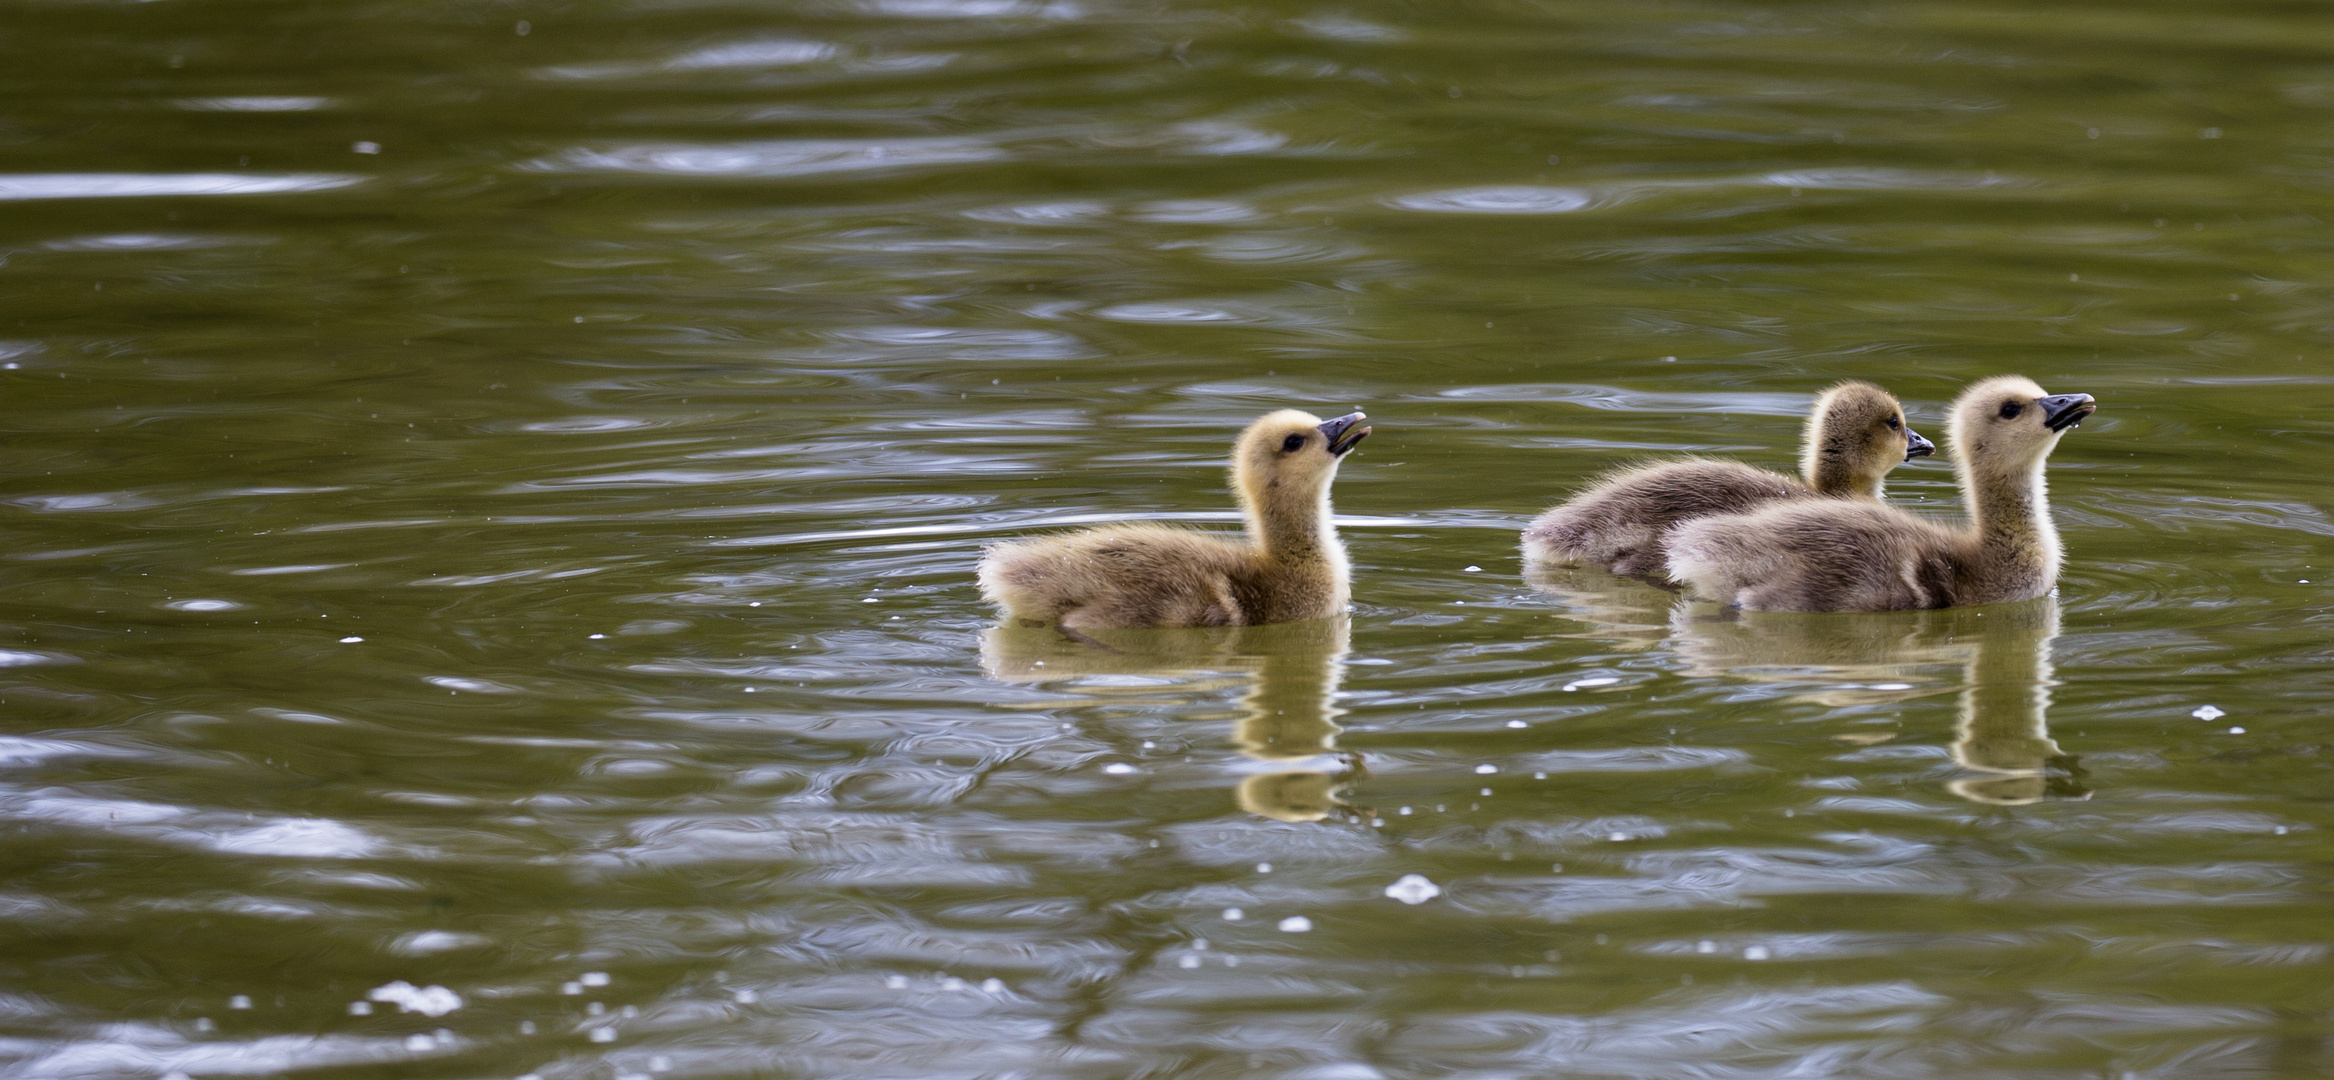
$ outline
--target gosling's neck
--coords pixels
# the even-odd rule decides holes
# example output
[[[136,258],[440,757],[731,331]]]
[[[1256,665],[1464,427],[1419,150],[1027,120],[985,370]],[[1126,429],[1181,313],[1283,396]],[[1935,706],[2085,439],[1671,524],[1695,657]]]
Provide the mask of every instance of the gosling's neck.
[[[1983,549],[2025,564],[2049,579],[2054,579],[2061,561],[2060,541],[2048,509],[2043,457],[2038,455],[2032,463],[2022,468],[1971,470],[1963,475],[1963,493],[1975,536]]]
[[[1806,444],[1802,447],[1801,476],[1808,487],[1819,494],[1880,499],[1884,474],[1859,469],[1849,460],[1849,440],[1835,436],[1816,426],[1808,430]]]
[[[1810,456],[1803,468],[1803,479],[1813,491],[1827,495],[1859,497],[1877,500],[1883,496],[1883,475],[1859,471],[1846,462],[1841,454],[1820,452]]]
[[[1327,476],[1316,491],[1292,490],[1276,480],[1266,482],[1257,490],[1243,484],[1242,493],[1249,537],[1261,556],[1268,562],[1296,566],[1342,564],[1343,550],[1333,525],[1328,494]]]

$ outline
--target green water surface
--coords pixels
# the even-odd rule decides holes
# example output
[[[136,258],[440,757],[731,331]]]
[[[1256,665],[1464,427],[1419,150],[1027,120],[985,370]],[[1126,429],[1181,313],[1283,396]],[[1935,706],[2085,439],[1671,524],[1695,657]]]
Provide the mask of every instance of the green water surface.
[[[2334,9],[2315,3],[1178,2],[1174,0],[14,1],[0,21],[0,1077],[13,1078],[1500,1078],[2301,1078],[2334,1075],[2334,740],[2328,733],[2334,380]],[[1961,385],[2008,372],[2101,401],[2049,469],[2068,560],[2057,597],[2017,606],[1874,616],[1737,616],[1594,572],[1525,577],[1514,548],[1521,523],[1601,470],[1651,454],[1700,451],[1787,469],[1812,393],[1845,376],[1888,385],[1930,436]],[[1343,468],[1335,498],[1356,574],[1352,615],[1321,624],[1114,637],[1110,650],[995,626],[971,579],[982,545],[1053,526],[1143,517],[1233,526],[1222,455],[1243,422],[1278,406],[1369,412],[1376,433]],[[1933,458],[1894,474],[1897,503],[1951,515],[1951,472]]]

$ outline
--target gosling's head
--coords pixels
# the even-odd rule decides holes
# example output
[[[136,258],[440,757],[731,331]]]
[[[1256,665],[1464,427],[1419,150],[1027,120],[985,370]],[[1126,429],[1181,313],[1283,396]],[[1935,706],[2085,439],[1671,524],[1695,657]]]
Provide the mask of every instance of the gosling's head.
[[[2037,469],[2065,433],[2097,409],[2094,397],[2084,393],[2050,395],[2032,380],[2014,375],[1981,380],[1964,391],[1951,407],[1948,437],[1960,468],[1998,474],[2010,474]]]
[[[1827,493],[1857,493],[1878,497],[1885,474],[1904,461],[1934,453],[1935,446],[1910,428],[1898,399],[1877,385],[1860,381],[1846,381],[1825,389],[1816,402],[1802,456],[1802,473],[1812,487]]]
[[[1277,502],[1290,498],[1312,498],[1325,491],[1344,455],[1372,431],[1361,423],[1367,418],[1361,411],[1326,421],[1300,410],[1284,409],[1263,416],[1245,429],[1235,446],[1232,465],[1234,488],[1259,502]]]

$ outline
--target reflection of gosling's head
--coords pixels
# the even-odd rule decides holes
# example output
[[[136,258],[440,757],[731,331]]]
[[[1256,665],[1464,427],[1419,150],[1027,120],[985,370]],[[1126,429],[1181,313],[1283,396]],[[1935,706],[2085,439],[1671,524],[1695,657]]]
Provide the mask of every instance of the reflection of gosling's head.
[[[1878,494],[1885,474],[1909,459],[1934,453],[1934,445],[1908,427],[1901,404],[1891,393],[1871,383],[1851,380],[1832,386],[1818,396],[1802,450],[1802,474],[1812,488],[1830,494]]]
[[[1974,383],[1954,402],[1949,415],[1948,439],[1958,468],[1966,474],[2006,476],[2030,471],[2038,467],[2064,434],[2098,408],[2089,394],[2049,395],[2034,381],[2020,376],[2002,376]]]
[[[1291,823],[1320,821],[1333,813],[1340,804],[1333,792],[1338,778],[1330,774],[1317,772],[1282,772],[1253,775],[1242,780],[1237,788],[1237,801],[1243,810],[1261,816]]]
[[[1358,411],[1326,422],[1301,410],[1287,409],[1271,412],[1252,423],[1238,438],[1232,460],[1232,483],[1235,490],[1257,503],[1313,500],[1323,495],[1343,457],[1372,430],[1361,424],[1367,417]]]

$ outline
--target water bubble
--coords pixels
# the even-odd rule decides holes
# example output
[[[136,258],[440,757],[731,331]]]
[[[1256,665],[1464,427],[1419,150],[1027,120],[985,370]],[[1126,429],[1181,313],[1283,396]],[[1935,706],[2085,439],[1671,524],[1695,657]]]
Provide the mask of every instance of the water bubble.
[[[1273,870],[1273,865],[1269,862],[1260,862],[1256,864],[1256,872],[1260,874],[1270,874]]]
[[[417,1033],[407,1036],[404,1041],[404,1048],[410,1052],[426,1052],[436,1048],[436,1043],[429,1035]]]
[[[234,610],[244,606],[233,601],[214,599],[191,599],[168,602],[163,606],[172,610],[192,612],[214,612]]]
[[[758,991],[748,988],[742,988],[732,991],[733,1001],[739,1004],[755,1004],[758,1000]]]
[[[1004,983],[999,978],[991,977],[986,979],[980,984],[980,988],[985,992],[992,994],[1002,994],[1006,988]]]
[[[1474,769],[1474,772],[1479,775],[1487,775],[1496,773],[1497,769],[1494,765],[1486,763],[1477,765]]]
[[[2233,726],[2228,729],[2228,733],[2234,735],[2246,734],[2246,729],[2240,726]]]
[[[1477,565],[1469,565],[1464,568],[1464,572],[1475,573],[1482,572],[1482,568]]]
[[[606,987],[612,982],[609,974],[605,972],[586,972],[579,977],[578,982],[587,987]]]
[[[1309,932],[1314,928],[1310,919],[1304,916],[1290,916],[1279,921],[1278,928],[1283,933],[1298,933]]]
[[[373,1013],[373,1004],[367,1001],[356,1001],[350,1003],[347,1010],[350,1016],[367,1016]]]
[[[1600,687],[1617,684],[1620,680],[1615,677],[1598,676],[1575,680],[1566,684],[1562,689],[1567,692],[1575,691],[1580,689]]]
[[[1702,940],[1697,942],[1695,949],[1696,953],[1706,955],[1715,953],[1717,948],[1716,943],[1710,940]]]
[[[1520,729],[1528,727],[1525,721],[1519,720],[1511,720],[1506,723],[1506,727],[1513,729]]]
[[[1742,954],[1745,960],[1762,961],[1769,959],[1771,955],[1770,950],[1764,945],[1752,945],[1745,948]]]
[[[351,149],[354,153],[366,155],[378,155],[382,150],[380,144],[369,141],[358,141],[352,145]]]
[[[231,1010],[248,1010],[252,1008],[252,999],[247,995],[238,994],[230,997],[228,1005]]]
[[[1228,907],[1221,912],[1221,917],[1227,922],[1237,922],[1244,919],[1244,910],[1237,907]]]
[[[2190,715],[2195,718],[2209,722],[2226,715],[2225,711],[2213,705],[2207,704],[2192,711]]]
[[[339,639],[339,643],[362,643],[365,639],[360,636],[351,635]]]
[[[899,990],[908,988],[909,980],[904,976],[895,974],[885,977],[885,985],[887,989]]]
[[[1200,957],[1193,954],[1186,954],[1178,959],[1178,967],[1188,970],[1198,968],[1201,963]]]
[[[1133,765],[1122,763],[1112,763],[1104,767],[1103,771],[1108,774],[1117,775],[1131,774],[1137,771]]]
[[[592,1030],[589,1034],[590,1041],[594,1043],[610,1043],[616,1040],[617,1032],[611,1027],[600,1027]]]
[[[1422,875],[1406,874],[1384,889],[1384,895],[1411,906],[1422,904],[1440,895],[1442,891],[1440,887]]]

